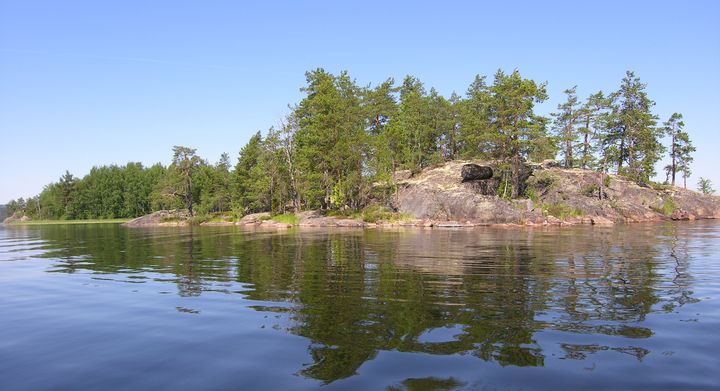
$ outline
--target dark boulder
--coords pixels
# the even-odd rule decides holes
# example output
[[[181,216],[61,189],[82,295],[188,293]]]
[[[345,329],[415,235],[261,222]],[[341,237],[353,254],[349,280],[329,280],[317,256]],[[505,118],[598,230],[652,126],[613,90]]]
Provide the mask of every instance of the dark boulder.
[[[476,164],[464,164],[461,169],[461,173],[463,180],[463,182],[477,180],[483,180],[492,178],[493,174],[492,168],[488,166],[483,166]]]

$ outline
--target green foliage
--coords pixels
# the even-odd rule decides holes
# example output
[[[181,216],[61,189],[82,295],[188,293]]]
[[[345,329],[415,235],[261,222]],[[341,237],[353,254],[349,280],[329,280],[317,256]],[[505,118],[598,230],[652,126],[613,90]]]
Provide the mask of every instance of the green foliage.
[[[672,185],[663,183],[664,184],[653,182],[652,182],[648,184],[650,185],[650,186],[653,190],[662,191],[668,190],[672,189]]]
[[[708,179],[701,177],[700,177],[697,185],[700,192],[705,195],[712,195],[716,192],[715,191],[712,187],[712,182]]]
[[[582,210],[578,208],[573,208],[563,203],[556,203],[552,204],[541,204],[540,207],[546,214],[551,215],[560,219],[564,219],[568,217],[582,217],[584,214]]]
[[[603,183],[604,187],[610,187],[611,183],[611,179],[610,175],[605,175],[604,180],[603,178]]]
[[[683,130],[684,126],[682,114],[677,113],[673,113],[667,122],[665,122],[663,130],[671,138],[670,151],[670,155],[671,163],[666,168],[668,178],[671,185],[675,187],[677,171],[681,171],[685,180],[689,175],[689,165],[693,160],[692,153],[696,150],[691,142],[688,134]]]
[[[157,191],[161,197],[167,200],[178,200],[193,215],[193,205],[198,196],[199,188],[193,186],[193,181],[199,168],[206,163],[197,156],[195,149],[182,146],[174,146],[172,162],[168,168],[166,174],[158,186]]]
[[[211,220],[212,216],[211,216],[207,214],[197,214],[187,219],[187,223],[190,225],[199,225],[203,223],[207,222]]]
[[[538,197],[537,193],[534,187],[528,186],[524,191],[524,196],[534,202],[537,202],[539,198]]]
[[[661,213],[667,216],[670,216],[677,207],[674,199],[672,196],[668,196],[664,198],[663,203],[660,207],[650,207],[654,210],[659,213]]]
[[[646,182],[655,174],[654,165],[660,159],[665,147],[659,142],[663,131],[657,127],[657,116],[651,112],[651,108],[655,103],[647,97],[645,90],[646,86],[633,72],[628,71],[621,84],[620,89],[609,96],[609,102],[610,111],[606,117],[603,141],[608,157],[617,163],[617,172],[635,181]]]
[[[550,189],[555,185],[556,179],[552,174],[546,171],[542,171],[539,175],[533,177],[529,180],[530,184],[540,189]]]
[[[279,215],[276,215],[271,218],[274,221],[281,223],[283,223],[295,225],[299,224],[299,218],[294,214],[283,214]]]
[[[366,147],[365,116],[361,104],[361,90],[345,71],[336,77],[322,69],[306,72],[307,86],[302,89],[306,95],[296,108],[294,114],[297,118],[298,128],[296,134],[296,163],[300,172],[297,191],[309,208],[338,208],[344,206],[359,207],[363,202],[363,158]]]
[[[582,112],[576,93],[577,85],[565,91],[568,100],[565,103],[558,105],[558,112],[552,114],[554,118],[553,129],[557,136],[564,159],[564,167],[570,168],[575,166],[574,153],[579,136],[578,126]]]
[[[609,201],[609,206],[614,209],[618,210],[620,206],[619,204],[619,200],[616,198],[611,198]]]
[[[377,205],[370,205],[362,210],[359,214],[359,217],[365,222],[372,223],[376,223],[380,221],[392,222],[403,221],[409,220],[411,217],[407,214],[395,212],[384,207]]]
[[[599,193],[600,189],[598,185],[596,184],[588,184],[581,189],[581,193],[586,196],[591,197],[595,197]]]

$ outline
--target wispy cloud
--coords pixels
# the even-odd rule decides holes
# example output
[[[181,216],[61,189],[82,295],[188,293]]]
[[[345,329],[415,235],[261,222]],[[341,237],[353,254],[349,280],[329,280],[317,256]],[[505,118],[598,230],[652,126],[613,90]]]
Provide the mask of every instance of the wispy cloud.
[[[62,52],[55,52],[36,50],[0,49],[0,52],[5,53],[36,55],[55,57],[72,57],[112,61],[156,64],[183,67],[211,69],[230,71],[240,71],[240,68],[220,65],[208,64],[200,64],[191,62],[183,61],[168,60],[156,58],[126,56],[104,55],[100,55],[84,53]]]

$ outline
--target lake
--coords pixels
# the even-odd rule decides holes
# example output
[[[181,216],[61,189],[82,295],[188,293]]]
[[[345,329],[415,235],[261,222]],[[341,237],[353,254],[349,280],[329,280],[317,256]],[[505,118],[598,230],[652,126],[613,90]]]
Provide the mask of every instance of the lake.
[[[720,222],[700,221],[687,223],[638,224],[608,228],[587,227],[519,229],[379,229],[256,231],[232,227],[127,229],[115,224],[0,227],[0,390],[136,390],[141,389],[340,390],[720,389],[720,236]]]

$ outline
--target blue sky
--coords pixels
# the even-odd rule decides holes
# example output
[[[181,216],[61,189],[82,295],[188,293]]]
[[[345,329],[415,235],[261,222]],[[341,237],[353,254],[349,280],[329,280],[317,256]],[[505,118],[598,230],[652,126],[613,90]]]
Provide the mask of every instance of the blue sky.
[[[691,183],[693,188],[699,176],[708,177],[720,189],[720,134],[716,117],[720,112],[720,1],[549,2],[391,2],[269,1],[247,4],[237,1],[0,1],[0,201],[33,195],[68,169],[77,176],[85,175],[93,165],[139,161],[147,164],[170,161],[172,145],[194,146],[200,155],[214,162],[225,151],[234,158],[252,133],[269,128],[287,112],[287,104],[298,102],[306,71],[320,66],[335,73],[346,69],[361,85],[412,74],[447,96],[453,91],[464,92],[476,73],[492,75],[499,67],[509,71],[517,67],[523,76],[548,82],[550,100],[537,108],[542,115],[551,112],[563,98],[563,90],[576,84],[582,97],[598,90],[616,90],[626,70],[634,70],[646,84],[649,97],[657,102],[655,112],[665,121],[674,110],[684,115],[686,127],[698,148]]]

